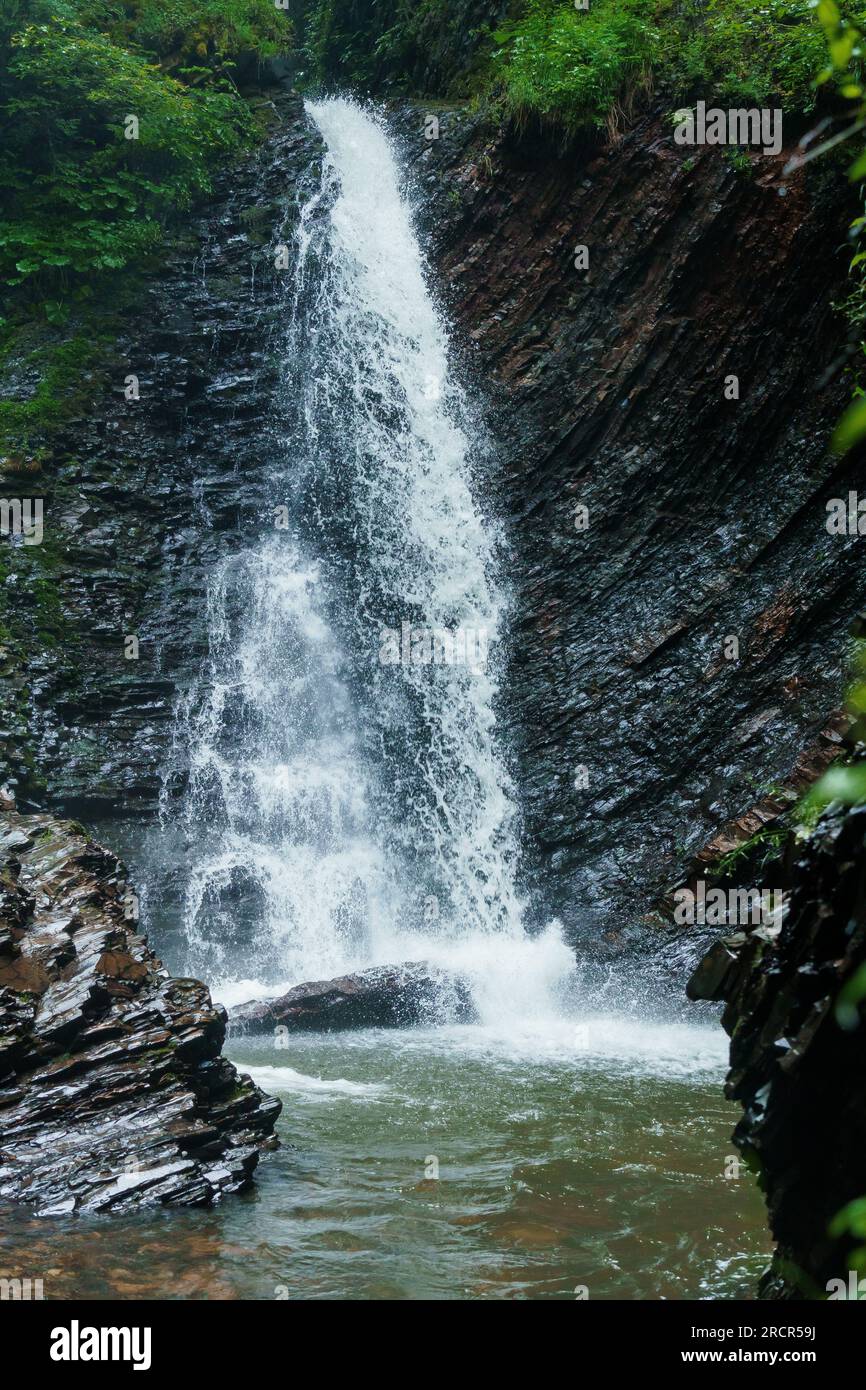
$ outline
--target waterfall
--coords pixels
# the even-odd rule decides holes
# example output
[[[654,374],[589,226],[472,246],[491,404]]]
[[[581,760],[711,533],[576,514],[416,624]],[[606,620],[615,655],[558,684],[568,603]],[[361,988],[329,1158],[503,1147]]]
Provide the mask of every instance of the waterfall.
[[[337,99],[307,105],[326,145],[320,185],[300,210],[281,340],[282,388],[275,409],[276,462],[266,484],[271,505],[246,549],[226,557],[212,579],[208,600],[208,659],[178,718],[191,769],[184,813],[191,855],[184,910],[190,969],[213,979],[254,978],[274,988],[377,963],[429,956],[454,958],[489,982],[491,962],[509,960],[509,979],[525,976],[530,944],[524,936],[517,888],[519,818],[498,724],[502,634],[508,611],[501,536],[483,508],[488,447],[452,369],[446,325],[434,302],[394,149],[380,121],[351,102]],[[561,972],[566,949],[559,943],[540,970],[544,979]]]

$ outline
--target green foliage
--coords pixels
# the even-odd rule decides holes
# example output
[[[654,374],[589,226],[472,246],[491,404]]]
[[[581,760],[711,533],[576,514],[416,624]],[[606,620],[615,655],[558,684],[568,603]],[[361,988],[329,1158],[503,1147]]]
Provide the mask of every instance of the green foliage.
[[[843,454],[848,452],[866,436],[866,399],[861,386],[855,386],[855,398],[845,412],[833,433],[832,446],[836,453]],[[859,313],[851,320],[861,331],[864,325]],[[861,353],[866,349],[866,344],[861,340]]]
[[[866,763],[855,764],[838,764],[828,769],[803,800],[802,807],[804,816],[809,816],[814,807],[822,808],[835,801],[847,805],[857,805],[866,801]]]
[[[724,153],[728,163],[734,172],[741,175],[750,175],[752,166],[750,157],[746,150],[734,146],[726,148]]]
[[[400,90],[447,96],[465,96],[482,86],[480,61],[503,7],[503,0],[312,0],[304,6],[304,32],[303,63],[308,81],[338,86],[348,84],[362,91]]]
[[[866,996],[866,965],[861,965],[839,992],[835,1006],[835,1015],[840,1027],[847,1031],[853,1031],[860,1026],[859,1005]],[[861,1233],[866,1235],[866,1229]]]
[[[387,5],[374,16],[371,7],[362,0],[320,0],[307,6],[304,39],[303,59],[312,80],[323,82],[348,82],[364,91],[383,77],[378,46],[392,29],[395,16],[393,5]],[[392,42],[405,48],[411,40],[410,34],[405,31],[401,38],[392,33]]]
[[[588,10],[577,10],[572,0],[305,0],[301,0],[304,77],[309,84],[349,85],[371,93],[386,90],[441,96],[470,95],[494,100],[520,119],[534,118],[561,128],[616,126],[633,97],[649,87],[666,92],[675,104],[692,98],[739,104],[781,106],[786,115],[809,113],[816,103],[816,79],[827,58],[815,0],[630,0],[592,0]],[[866,20],[865,0],[844,0],[846,22]]]
[[[520,119],[530,114],[555,119],[567,128],[588,124],[604,126],[616,102],[625,95],[629,83],[640,80],[661,57],[663,36],[654,21],[658,5],[652,0],[598,0],[589,12],[579,12],[553,0],[530,0],[523,18],[498,30],[495,34],[507,107]]]
[[[851,762],[835,762],[805,795],[798,808],[798,820],[801,826],[813,829],[823,808],[833,802],[838,802],[848,806],[866,803],[866,762],[858,755]],[[856,746],[866,745],[866,641],[861,637],[855,642],[846,701],[846,708],[851,720],[847,741]]]
[[[829,1233],[835,1237],[845,1234],[850,1234],[859,1238],[866,1238],[866,1198],[858,1198],[850,1203],[838,1213],[831,1224]],[[864,1268],[862,1263],[854,1268]]]
[[[139,4],[121,6],[121,11],[133,11],[129,36],[137,45],[160,56],[163,69],[199,67],[205,71],[227,73],[236,57],[245,52],[254,52],[262,57],[284,51],[291,36],[291,24],[284,10],[277,10],[273,0],[140,0]]]
[[[254,43],[271,52],[279,39],[280,12],[267,0],[142,0],[141,4],[123,4],[118,0],[29,0],[0,0],[0,279],[8,285],[27,283],[50,302],[95,274],[119,270],[156,250],[167,218],[209,189],[212,170],[252,138],[254,128],[249,112],[228,79],[229,58]],[[138,118],[138,138],[126,138],[127,116]],[[190,70],[182,65],[194,57],[198,65]]]
[[[706,100],[755,106],[778,105],[788,114],[810,112],[816,101],[816,78],[825,61],[824,37],[811,0],[769,0],[757,7],[752,0],[708,0],[704,5],[682,5],[669,0],[594,0],[588,13],[560,0],[529,0],[524,14],[496,32],[498,66],[507,107],[522,117],[531,113],[569,127],[606,124],[638,83],[666,90],[674,102],[696,97]]]
[[[866,1242],[866,1199],[861,1197],[847,1204],[834,1218],[830,1224],[828,1233],[833,1238],[838,1239],[845,1236],[857,1241]],[[866,1275],[866,1243],[862,1243],[854,1247],[848,1256],[849,1268],[853,1270],[860,1276]]]
[[[815,158],[851,138],[866,126],[866,95],[863,84],[863,31],[866,27],[866,13],[860,4],[854,10],[841,8],[832,0],[818,0],[816,13],[824,32],[829,63],[818,76],[819,83],[833,83],[842,97],[848,100],[850,119],[846,119],[845,128],[811,151],[805,158]],[[849,235],[856,248],[851,263],[852,289],[840,306],[860,340],[860,357],[866,356],[866,252],[860,246],[866,227],[866,214],[853,221]],[[866,437],[866,393],[860,381],[860,371],[854,370],[854,398],[834,431],[831,445],[838,454],[846,454]],[[848,172],[852,181],[862,180],[866,174],[866,150],[859,155]]]
[[[11,397],[0,401],[0,454],[16,467],[25,456],[37,452],[44,439],[79,410],[85,408],[94,390],[100,361],[109,340],[95,331],[77,333],[61,341],[46,343],[28,354],[22,365],[24,370],[39,375],[36,390],[25,397]],[[4,367],[6,357],[16,348],[16,335],[10,334],[8,343],[0,353],[0,372]]]
[[[740,877],[747,868],[752,871],[753,876],[775,861],[788,837],[788,830],[786,826],[777,824],[770,827],[765,827],[741,842],[719,859],[709,871],[714,878],[740,881]]]
[[[824,38],[811,0],[766,0],[757,6],[753,0],[709,0],[697,21],[697,12],[672,24],[681,41],[667,45],[661,72],[666,82],[685,94],[695,93],[706,99],[755,106],[779,105],[787,115],[809,112],[815,104],[816,78],[825,61]]]

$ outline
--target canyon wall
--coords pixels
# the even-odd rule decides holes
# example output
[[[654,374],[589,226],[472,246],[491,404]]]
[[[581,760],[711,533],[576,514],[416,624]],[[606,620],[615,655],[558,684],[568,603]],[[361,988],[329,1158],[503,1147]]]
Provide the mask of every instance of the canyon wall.
[[[514,745],[529,870],[540,917],[559,912],[573,935],[597,944],[611,928],[636,925],[716,831],[785,780],[818,742],[840,701],[846,628],[866,593],[856,538],[827,535],[825,502],[856,484],[856,465],[828,454],[828,432],[848,397],[845,326],[831,304],[845,292],[848,188],[836,167],[784,175],[787,154],[732,164],[723,150],[676,147],[661,111],[644,115],[615,143],[586,142],[559,154],[552,139],[491,126],[465,108],[439,111],[440,138],[425,139],[425,107],[399,102],[388,120],[410,163],[434,283],[456,323],[459,361],[486,411],[494,447],[490,506],[507,517],[514,599],[505,720]],[[314,177],[318,144],[291,92],[263,95],[273,132],[262,150],[228,176],[147,285],[110,360],[108,387],[56,438],[38,487],[46,495],[47,544],[13,551],[7,564],[18,638],[4,653],[5,753],[24,799],[86,817],[153,817],[171,745],[171,711],[202,659],[204,578],[217,545],[241,543],[245,525],[268,504],[258,484],[280,412],[270,330],[284,310],[284,287],[269,252],[278,235],[290,242],[299,183]],[[140,376],[140,401],[124,399],[126,373]],[[139,660],[125,660],[125,636],[139,637]],[[574,268],[577,245],[588,247],[589,272]],[[739,399],[725,399],[729,377],[738,378]],[[178,790],[185,770],[177,765],[167,790]],[[728,638],[739,643],[739,659],[725,658]]]
[[[154,817],[170,752],[174,703],[189,684],[205,650],[204,604],[206,576],[222,543],[241,543],[245,529],[273,499],[262,497],[262,464],[273,444],[278,374],[270,333],[285,305],[285,278],[274,270],[273,246],[281,234],[291,243],[300,183],[313,172],[319,143],[306,123],[299,98],[276,91],[258,103],[270,121],[271,135],[263,149],[223,176],[211,200],[180,228],[163,263],[141,275],[141,290],[123,311],[120,336],[108,352],[86,408],[51,438],[48,459],[30,476],[7,475],[6,486],[44,497],[45,537],[42,546],[5,546],[6,620],[11,630],[0,675],[5,760],[22,805],[55,807],[82,817]],[[131,373],[138,378],[139,400],[127,399],[124,386]],[[138,638],[138,656],[129,660],[126,637]],[[5,389],[20,386],[13,374]]]
[[[575,934],[595,941],[613,915],[633,923],[725,822],[742,815],[814,753],[840,701],[847,630],[866,590],[857,537],[829,536],[824,504],[856,485],[859,465],[828,453],[829,431],[850,395],[845,323],[831,305],[844,294],[848,259],[843,243],[851,202],[838,168],[783,172],[791,150],[734,165],[722,150],[676,146],[662,112],[647,114],[613,144],[589,144],[561,154],[537,137],[479,130],[461,113],[441,116],[439,140],[423,142],[418,110],[409,145],[425,201],[424,219],[443,296],[473,348],[467,364],[496,391],[502,506],[510,521],[515,602],[508,718],[518,747],[527,848],[541,890]],[[589,249],[589,273],[574,268],[578,245]],[[738,379],[739,399],[726,399],[726,380]],[[738,660],[725,659],[730,636],[739,644]]]

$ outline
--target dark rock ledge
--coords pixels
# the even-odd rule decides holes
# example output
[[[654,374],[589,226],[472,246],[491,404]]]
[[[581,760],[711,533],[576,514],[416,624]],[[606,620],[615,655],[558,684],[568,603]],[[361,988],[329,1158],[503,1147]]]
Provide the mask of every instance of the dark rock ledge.
[[[427,962],[406,962],[398,965],[373,967],[357,973],[324,981],[299,984],[282,997],[245,1003],[231,1009],[230,1021],[233,1031],[260,1033],[282,1027],[290,1031],[337,1031],[360,1028],[396,1028],[424,1024],[477,1021],[468,982]]]
[[[171,978],[126,915],[133,905],[124,867],[73,822],[0,811],[0,1201],[32,1203],[41,1214],[130,1210],[143,1204],[204,1205],[249,1186],[262,1147],[270,1147],[280,1103],[264,1094],[221,1055],[227,1017],[198,980]]]
[[[866,962],[866,806],[846,812],[830,809],[793,864],[789,908],[780,930],[762,926],[732,933],[713,945],[688,985],[691,998],[726,1000],[722,1023],[731,1036],[731,1058],[725,1093],[744,1107],[733,1140],[760,1176],[777,1251],[759,1291],[764,1298],[826,1298],[829,1279],[848,1279],[855,1251],[864,1241],[832,1223],[846,1204],[866,1196],[866,1009],[858,977]]]

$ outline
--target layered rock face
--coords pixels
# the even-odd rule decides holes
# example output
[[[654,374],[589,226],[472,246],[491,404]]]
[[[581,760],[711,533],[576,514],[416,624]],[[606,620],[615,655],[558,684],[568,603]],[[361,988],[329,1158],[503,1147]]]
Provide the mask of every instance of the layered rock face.
[[[536,868],[540,901],[588,939],[597,939],[614,912],[634,920],[724,822],[743,815],[812,748],[839,700],[846,629],[866,590],[861,538],[828,535],[826,502],[856,486],[858,467],[827,455],[828,434],[852,391],[844,372],[845,326],[830,304],[844,296],[848,257],[840,247],[850,213],[844,176],[828,167],[784,175],[790,148],[775,159],[751,154],[747,170],[736,170],[722,149],[677,147],[662,112],[640,118],[618,143],[557,153],[550,140],[487,132],[461,113],[440,113],[440,139],[424,141],[421,109],[406,107],[395,121],[423,192],[423,219],[443,297],[477,351],[466,354],[469,371],[498,390],[502,407],[493,421],[503,480],[496,504],[509,519],[515,599],[508,719],[517,749],[528,853]],[[588,248],[589,272],[575,268],[579,245]]]
[[[114,815],[153,816],[172,740],[172,715],[204,652],[205,579],[229,544],[239,545],[274,499],[262,495],[263,464],[274,444],[280,364],[271,338],[284,313],[293,271],[276,269],[274,246],[291,242],[300,194],[306,177],[315,178],[319,143],[304,117],[300,98],[275,90],[254,104],[271,132],[263,147],[220,179],[212,198],[175,235],[160,266],[144,274],[142,291],[122,313],[120,335],[105,366],[109,379],[82,418],[71,421],[51,440],[51,456],[26,490],[44,498],[44,542],[38,547],[3,545],[10,612],[26,661],[0,646],[0,749],[19,796],[87,819]],[[139,399],[127,399],[125,382],[137,378]],[[8,480],[7,494],[25,485]]]
[[[693,997],[726,1000],[723,1022],[732,1039],[727,1095],[742,1104],[744,1113],[733,1138],[758,1173],[766,1196],[771,1229],[778,1244],[774,1265],[761,1286],[765,1298],[826,1297],[828,1280],[841,1278],[847,1286],[852,1250],[864,1243],[846,1231],[830,1235],[830,1224],[847,1203],[866,1196],[866,1109],[863,1092],[866,1069],[866,978],[859,987],[856,974],[866,966],[866,808],[828,815],[793,867],[790,909],[778,935],[760,925],[715,944],[689,985]]]
[[[845,627],[866,593],[858,538],[827,534],[825,503],[856,485],[856,466],[827,456],[827,437],[851,390],[841,371],[845,327],[829,305],[844,293],[848,257],[838,249],[849,213],[844,177],[826,168],[783,176],[784,160],[753,155],[745,172],[718,150],[676,147],[662,113],[645,115],[616,144],[558,151],[553,139],[488,128],[469,112],[438,109],[440,139],[425,140],[425,107],[400,104],[390,121],[417,177],[419,224],[443,298],[456,320],[459,363],[489,410],[495,448],[490,508],[507,519],[514,590],[505,723],[514,758],[539,917],[558,912],[574,934],[595,943],[612,922],[636,921],[724,823],[743,816],[813,748],[839,700]],[[6,666],[6,759],[36,799],[80,816],[153,815],[171,746],[171,715],[203,656],[205,576],[275,501],[261,492],[280,417],[279,328],[292,269],[274,273],[273,245],[291,241],[300,190],[316,178],[320,145],[292,94],[267,93],[271,133],[260,153],[232,172],[148,285],[147,301],[122,335],[113,389],[57,440],[45,503],[53,640],[40,639],[45,583],[24,572],[13,578],[18,613],[34,612],[28,671]],[[140,400],[126,402],[122,384],[129,371],[140,376]],[[125,660],[126,636],[139,639],[139,660]],[[575,268],[575,247],[588,250],[589,272]],[[182,759],[167,786],[183,786]]]
[[[207,988],[195,979],[171,979],[128,917],[136,907],[123,867],[114,856],[89,839],[79,826],[44,815],[21,816],[6,810],[0,820],[0,1199],[23,1201],[46,1213],[128,1210],[141,1204],[206,1205],[249,1184],[262,1148],[269,1146],[280,1107],[220,1056],[227,1021],[223,1008],[213,1006]]]

